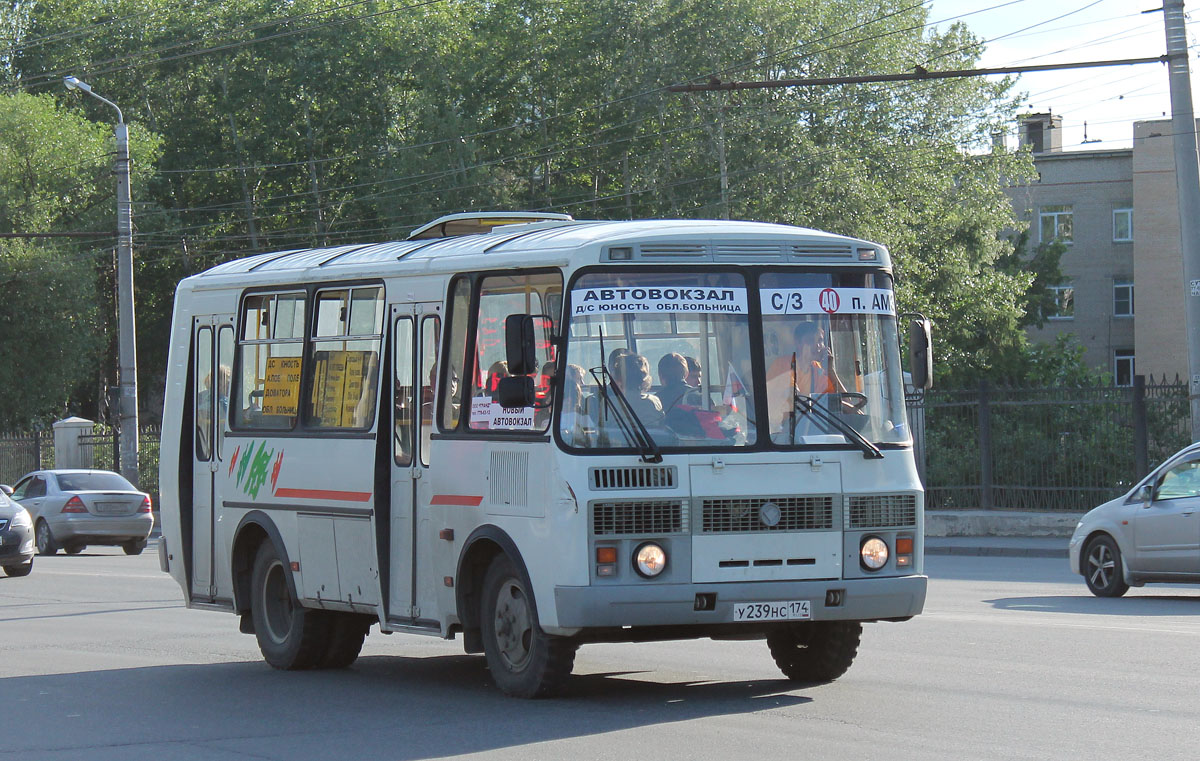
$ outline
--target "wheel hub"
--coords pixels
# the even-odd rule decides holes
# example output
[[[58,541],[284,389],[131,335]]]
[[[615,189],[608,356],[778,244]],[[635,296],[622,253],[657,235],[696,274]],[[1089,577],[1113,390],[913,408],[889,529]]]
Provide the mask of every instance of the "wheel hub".
[[[500,655],[511,670],[518,670],[524,666],[530,655],[529,651],[532,635],[532,623],[529,609],[522,589],[511,581],[501,587],[497,600],[494,625],[496,639]]]

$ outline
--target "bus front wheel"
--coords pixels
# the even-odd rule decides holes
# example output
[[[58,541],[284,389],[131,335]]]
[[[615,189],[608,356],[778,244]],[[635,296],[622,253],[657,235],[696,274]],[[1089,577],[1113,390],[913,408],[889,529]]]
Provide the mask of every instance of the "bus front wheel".
[[[252,572],[251,609],[257,640],[265,660],[274,668],[288,670],[303,669],[315,667],[326,653],[329,638],[328,618],[323,611],[310,610],[302,607],[292,593],[287,578],[288,571],[272,542],[266,540],[258,549]]]
[[[531,593],[510,558],[502,553],[494,559],[487,570],[482,588],[481,619],[484,652],[493,680],[502,691],[514,697],[531,698],[551,696],[560,692],[572,669],[577,645],[570,640],[545,634],[538,624]]]
[[[848,621],[798,622],[768,634],[767,643],[776,664],[789,679],[800,682],[817,683],[833,681],[844,674],[850,667],[857,653],[862,627],[860,623]]]

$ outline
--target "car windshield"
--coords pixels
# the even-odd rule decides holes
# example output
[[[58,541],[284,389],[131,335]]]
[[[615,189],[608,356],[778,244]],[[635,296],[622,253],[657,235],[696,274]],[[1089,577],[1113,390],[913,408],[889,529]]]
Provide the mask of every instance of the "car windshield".
[[[576,280],[569,296],[569,328],[558,434],[566,446],[581,448],[631,448],[652,451],[656,446],[693,448],[745,446],[756,443],[752,389],[748,299],[745,280],[739,273],[683,272],[665,273],[642,271],[589,273]]]
[[[61,491],[137,491],[124,477],[118,474],[109,472],[94,472],[92,473],[62,473],[56,475]]]
[[[879,443],[900,443],[909,441],[899,359],[896,319],[890,277],[881,273],[839,273],[781,272],[764,274],[760,280],[763,331],[762,360],[766,369],[767,407],[772,443],[786,447],[810,444],[844,443],[854,438],[828,416],[814,415],[810,406],[817,405],[869,441]]]

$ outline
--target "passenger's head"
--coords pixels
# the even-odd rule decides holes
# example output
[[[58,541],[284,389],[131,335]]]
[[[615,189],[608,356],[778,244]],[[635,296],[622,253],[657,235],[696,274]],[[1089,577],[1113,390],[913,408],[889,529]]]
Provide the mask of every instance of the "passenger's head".
[[[660,382],[664,386],[685,381],[688,373],[688,366],[686,360],[682,355],[672,352],[662,356],[658,363],[658,371]]]
[[[563,391],[565,398],[577,398],[582,395],[582,388],[584,380],[584,372],[581,366],[574,364],[568,364],[565,369]]]
[[[688,373],[685,381],[689,386],[697,387],[701,385],[702,377],[702,370],[700,362],[697,358],[689,356],[684,357],[688,367]]]
[[[620,361],[624,357],[633,354],[627,348],[617,348],[610,352],[607,360],[606,367],[615,382],[623,385],[624,371],[624,364]]]
[[[649,364],[646,358],[639,354],[627,353],[620,358],[619,363],[622,367],[621,378],[618,383],[623,391],[633,391],[641,393],[647,392],[651,388],[652,382],[649,369]]]
[[[488,383],[487,390],[494,393],[498,387],[499,380],[509,376],[508,366],[506,361],[497,361],[491,365],[488,371]]]

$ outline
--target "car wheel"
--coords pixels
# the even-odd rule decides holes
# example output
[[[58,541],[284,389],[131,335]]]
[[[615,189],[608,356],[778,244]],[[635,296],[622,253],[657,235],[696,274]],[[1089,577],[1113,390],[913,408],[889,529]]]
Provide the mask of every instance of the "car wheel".
[[[86,544],[73,543],[65,546],[64,549],[67,555],[76,555],[80,553],[85,549]]]
[[[811,683],[819,683],[832,681],[843,675],[850,667],[857,654],[862,628],[861,623],[844,621],[794,623],[767,635],[767,643],[775,663],[790,680]]]
[[[251,610],[257,641],[265,660],[274,668],[288,670],[308,669],[317,666],[328,649],[329,633],[329,617],[324,611],[305,609],[291,592],[287,576],[289,572],[272,542],[266,540],[259,548],[253,565],[251,588]]]
[[[58,547],[54,539],[48,524],[45,520],[39,520],[35,529],[35,541],[38,554],[45,555],[53,555],[57,553]]]
[[[126,555],[140,555],[147,546],[147,541],[143,539],[141,540],[131,540],[124,542],[121,546]]]
[[[1100,535],[1087,544],[1085,549],[1082,564],[1085,581],[1090,591],[1098,597],[1120,597],[1130,588],[1124,579],[1121,553],[1115,541],[1109,535]]]
[[[33,566],[33,557],[28,562],[18,565],[11,565],[3,566],[6,575],[10,577],[22,577],[27,576],[31,573]]]
[[[532,597],[512,561],[502,553],[494,559],[485,574],[480,612],[484,652],[493,680],[503,692],[516,697],[529,698],[550,696],[559,693],[572,670],[577,644],[570,640],[545,634],[538,624]]]

